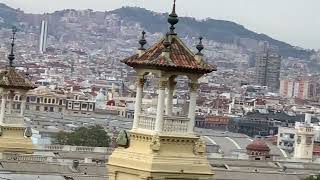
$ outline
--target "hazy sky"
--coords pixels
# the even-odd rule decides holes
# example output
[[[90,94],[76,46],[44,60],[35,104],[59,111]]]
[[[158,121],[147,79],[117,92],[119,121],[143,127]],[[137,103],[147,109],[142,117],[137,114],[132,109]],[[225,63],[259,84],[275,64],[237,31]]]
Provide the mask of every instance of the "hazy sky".
[[[259,33],[264,33],[272,37],[289,43],[293,45],[300,46],[306,48],[311,48],[320,49],[320,13],[319,9],[320,5],[320,0],[177,0],[177,11],[180,16],[192,16],[198,18],[205,18],[209,17],[215,19],[230,20],[243,25],[249,29]],[[171,8],[172,0],[0,0],[2,2],[15,8],[20,8],[26,12],[41,13],[70,8],[75,9],[91,9],[103,11],[114,9],[124,6],[136,6],[143,7],[147,9],[159,12],[169,12]]]

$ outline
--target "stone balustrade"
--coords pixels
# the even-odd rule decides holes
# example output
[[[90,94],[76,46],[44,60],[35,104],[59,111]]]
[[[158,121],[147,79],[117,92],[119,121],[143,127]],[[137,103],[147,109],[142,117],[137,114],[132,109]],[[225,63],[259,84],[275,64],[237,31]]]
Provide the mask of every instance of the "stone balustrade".
[[[36,155],[30,155],[16,154],[8,153],[4,153],[2,154],[2,158],[3,160],[12,161],[17,161],[34,162],[45,162],[49,160],[50,158],[51,157]]]
[[[138,128],[142,129],[151,130],[155,130],[155,128],[156,116],[154,115],[149,115],[143,114],[139,116],[139,119]]]
[[[188,132],[188,128],[189,118],[185,117],[173,117],[165,116],[164,119],[163,130],[161,131],[168,133],[186,133]]]
[[[187,117],[183,116],[164,116],[163,124],[162,128],[162,132],[169,133],[184,133],[188,132],[188,124],[190,120]],[[155,130],[156,115],[151,115],[143,114],[139,116],[139,120],[138,127],[139,129],[150,130]]]
[[[93,152],[94,151],[94,147],[89,147],[77,146],[76,149],[77,152]]]
[[[60,145],[40,145],[36,147],[36,150],[41,151],[54,151],[71,152],[83,152],[96,153],[100,153],[111,154],[114,149],[113,148],[105,147],[94,147],[78,146]]]

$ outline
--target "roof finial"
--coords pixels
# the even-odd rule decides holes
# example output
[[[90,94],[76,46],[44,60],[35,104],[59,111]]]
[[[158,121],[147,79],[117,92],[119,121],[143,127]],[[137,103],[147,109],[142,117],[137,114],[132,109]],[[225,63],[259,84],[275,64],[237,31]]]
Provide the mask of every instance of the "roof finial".
[[[197,55],[204,55],[200,52],[204,49],[204,47],[202,43],[203,37],[200,36],[199,39],[199,43],[196,47],[198,51]]]
[[[11,47],[11,51],[9,55],[8,54],[9,63],[9,67],[13,67],[13,61],[15,58],[14,51],[15,39],[16,39],[15,37],[17,30],[15,26],[13,26],[12,29],[12,36],[11,40],[12,38]]]
[[[166,38],[163,42],[163,44],[165,47],[164,51],[167,52],[169,51],[169,47],[171,46],[171,43],[169,39],[169,33],[166,33]]]
[[[172,35],[176,35],[175,31],[174,33],[175,28],[174,25],[175,25],[179,22],[178,15],[176,13],[176,0],[174,0],[173,8],[171,13],[168,18],[169,25],[170,23],[171,25],[170,30],[170,34]]]
[[[146,32],[144,31],[142,31],[142,36],[140,40],[139,39],[139,44],[142,46],[138,49],[141,50],[146,50],[144,47],[144,46],[147,42],[145,38],[145,36]]]

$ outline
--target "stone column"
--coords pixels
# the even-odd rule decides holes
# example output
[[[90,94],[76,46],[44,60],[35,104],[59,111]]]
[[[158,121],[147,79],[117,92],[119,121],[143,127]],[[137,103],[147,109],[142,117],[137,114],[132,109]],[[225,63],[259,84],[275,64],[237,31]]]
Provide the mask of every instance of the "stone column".
[[[21,107],[20,111],[20,115],[23,116],[25,111],[26,103],[26,95],[24,94],[22,95],[21,96],[21,104],[20,109]]]
[[[172,116],[173,106],[173,94],[176,83],[174,80],[170,79],[168,83],[168,86],[167,91],[168,89],[167,93],[168,91],[166,106],[166,115],[171,116]]]
[[[144,78],[142,77],[138,77],[137,82],[136,100],[135,105],[134,118],[133,125],[133,129],[137,129],[138,127],[139,121],[139,117],[141,113],[142,98],[143,94]]]
[[[165,89],[167,85],[167,81],[163,80],[160,80],[159,85],[158,99],[157,108],[156,120],[155,129],[156,132],[160,132],[162,131],[163,123],[164,110],[165,100]]]
[[[193,81],[189,84],[190,90],[190,99],[188,115],[189,121],[190,119],[188,126],[188,131],[189,133],[193,133],[193,131],[195,124],[195,117],[196,103],[197,95],[198,83],[197,81]]]
[[[9,96],[8,94],[9,99],[8,110],[8,114],[12,114],[12,110],[13,104],[14,93],[13,92],[9,92]]]
[[[5,108],[7,99],[7,94],[2,94],[1,110],[0,117],[0,123],[3,123],[4,121],[5,112],[6,106]]]

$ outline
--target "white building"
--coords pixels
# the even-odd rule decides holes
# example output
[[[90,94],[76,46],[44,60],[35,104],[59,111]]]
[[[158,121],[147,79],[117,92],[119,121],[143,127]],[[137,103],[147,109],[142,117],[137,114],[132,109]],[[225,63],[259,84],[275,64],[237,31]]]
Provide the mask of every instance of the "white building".
[[[305,122],[296,122],[294,128],[283,127],[279,127],[278,131],[277,144],[278,147],[289,152],[294,152],[292,156],[296,159],[302,159],[311,160],[313,157],[313,153],[314,143],[315,141],[319,141],[320,137],[320,126],[317,124],[312,124],[311,121],[311,116],[310,114],[306,114],[305,118]]]

